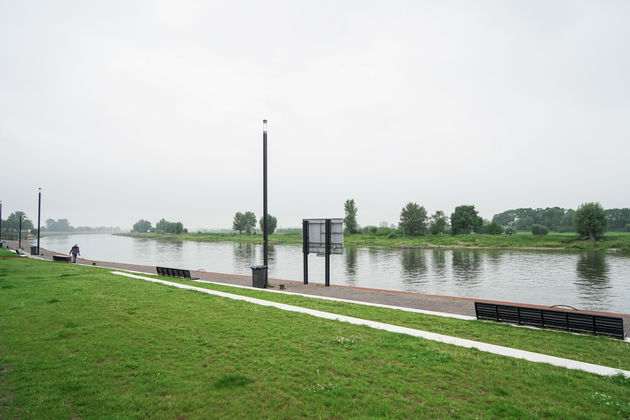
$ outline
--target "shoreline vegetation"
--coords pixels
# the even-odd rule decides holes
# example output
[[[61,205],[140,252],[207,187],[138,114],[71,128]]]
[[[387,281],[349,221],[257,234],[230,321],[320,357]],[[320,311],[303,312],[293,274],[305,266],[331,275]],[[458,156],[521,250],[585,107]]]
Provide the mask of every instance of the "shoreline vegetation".
[[[512,235],[498,235],[480,234],[401,236],[380,236],[376,234],[344,234],[344,245],[348,246],[369,247],[385,247],[405,249],[410,248],[449,248],[453,249],[464,248],[478,249],[553,250],[575,251],[586,250],[599,250],[614,253],[630,254],[630,233],[622,232],[607,232],[601,240],[593,242],[583,239],[574,233],[552,233],[542,236],[538,236],[523,232],[519,232]],[[262,243],[262,234],[214,233],[186,233],[178,234],[144,233],[127,232],[114,235],[142,238],[173,241],[226,242]],[[269,235],[269,243],[276,245],[293,244],[298,245],[302,244],[302,236],[300,231],[289,233],[276,233]]]

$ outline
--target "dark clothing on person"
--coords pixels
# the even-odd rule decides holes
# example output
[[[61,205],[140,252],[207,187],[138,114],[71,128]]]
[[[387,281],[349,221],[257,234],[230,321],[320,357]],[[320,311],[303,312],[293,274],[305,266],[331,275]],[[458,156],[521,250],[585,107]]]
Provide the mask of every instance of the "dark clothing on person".
[[[75,263],[76,263],[77,254],[78,255],[80,255],[80,251],[78,245],[76,244],[71,248],[70,253],[72,256],[72,262]]]

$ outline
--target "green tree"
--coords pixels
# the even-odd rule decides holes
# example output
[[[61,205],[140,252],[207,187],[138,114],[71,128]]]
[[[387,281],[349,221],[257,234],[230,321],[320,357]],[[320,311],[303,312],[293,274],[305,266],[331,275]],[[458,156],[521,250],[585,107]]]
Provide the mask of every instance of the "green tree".
[[[242,232],[251,233],[253,232],[256,225],[256,218],[254,213],[250,211],[246,211],[245,213],[237,212],[234,217],[232,229],[239,232],[240,235]]]
[[[533,224],[531,227],[531,232],[533,235],[542,236],[549,234],[549,230],[546,226],[538,224]]]
[[[607,220],[606,215],[602,207],[599,203],[584,203],[579,207],[574,216],[574,220],[577,232],[584,237],[588,237],[589,241],[593,242],[602,237],[607,227]]]
[[[151,222],[143,219],[141,219],[133,225],[133,227],[132,231],[134,232],[141,233],[145,233],[149,231],[152,227],[152,226]]]
[[[560,224],[557,229],[558,232],[575,232],[575,227],[574,220],[575,210],[568,209],[560,220]]]
[[[181,222],[170,222],[162,218],[157,224],[156,222],[155,230],[157,233],[178,234],[183,233],[187,231]]]
[[[423,235],[426,231],[427,217],[427,213],[424,207],[420,206],[416,203],[409,202],[401,211],[399,225],[407,235]]]
[[[243,216],[244,220],[244,222],[245,232],[249,234],[254,232],[254,231],[256,224],[256,217],[254,213],[250,211],[246,211]]]
[[[518,219],[515,225],[515,228],[520,231],[527,231],[531,229],[531,227],[534,223],[534,219],[530,216],[525,216],[525,217]]]
[[[345,216],[344,221],[346,228],[346,232],[353,234],[359,232],[359,227],[356,219],[358,210],[355,204],[354,199],[349,199],[345,201],[344,206]]]
[[[277,218],[269,214],[267,216],[267,233],[269,234],[273,234],[277,226]],[[261,217],[259,221],[260,230],[262,231],[264,230],[263,221],[263,217]]]
[[[20,217],[22,217],[22,232],[30,232],[33,228],[32,221],[28,219],[23,211],[17,211],[10,214],[8,218],[2,221],[2,236],[13,238],[17,238],[19,235],[19,231]]]
[[[626,225],[630,223],[630,208],[616,208],[614,209],[606,209],[605,212],[608,220],[608,224],[607,226],[609,231],[623,231]]]
[[[492,235],[501,235],[504,231],[502,226],[497,222],[493,221],[487,225],[486,228],[486,233]]]
[[[437,211],[431,216],[430,229],[431,234],[436,235],[445,233],[447,227],[448,221],[446,216],[443,211]]]
[[[239,234],[246,230],[245,225],[245,223],[244,214],[240,212],[236,212],[235,216],[234,216],[232,229],[239,232]]]
[[[454,212],[450,215],[451,222],[452,234],[468,234],[474,231],[476,232],[480,230],[483,225],[483,220],[475,209],[474,205],[463,205],[455,208]]]

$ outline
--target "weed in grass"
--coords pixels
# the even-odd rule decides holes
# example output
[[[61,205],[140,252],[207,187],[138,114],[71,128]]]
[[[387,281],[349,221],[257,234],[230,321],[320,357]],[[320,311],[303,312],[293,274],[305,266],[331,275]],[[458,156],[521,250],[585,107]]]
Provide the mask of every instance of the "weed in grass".
[[[341,345],[346,348],[358,343],[362,342],[363,340],[362,338],[357,336],[352,335],[348,337],[339,336],[337,337],[333,341],[333,342]]]
[[[495,395],[502,396],[506,396],[510,395],[509,392],[508,392],[502,388],[498,387],[494,387],[492,390],[492,391]]]
[[[61,301],[55,298],[53,298],[49,300],[48,299],[47,303],[51,304],[53,303],[57,303]]]
[[[242,387],[254,382],[252,379],[247,377],[243,375],[235,374],[230,374],[222,377],[213,383],[214,388],[218,389]]]
[[[2,289],[10,289],[14,288],[14,286],[10,284],[6,284],[8,285],[4,285],[3,284]]]

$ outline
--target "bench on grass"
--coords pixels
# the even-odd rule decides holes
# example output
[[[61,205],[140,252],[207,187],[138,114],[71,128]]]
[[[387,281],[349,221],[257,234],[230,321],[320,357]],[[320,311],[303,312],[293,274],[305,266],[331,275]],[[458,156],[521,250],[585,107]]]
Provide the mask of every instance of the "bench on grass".
[[[477,319],[511,323],[523,325],[564,330],[574,332],[604,335],[624,340],[623,318],[619,317],[600,315],[574,311],[567,311],[507,305],[482,302],[475,302],[475,310]]]
[[[53,261],[65,262],[69,262],[71,261],[71,257],[67,255],[53,255]]]
[[[191,277],[190,270],[162,267],[156,266],[156,270],[158,275],[170,277],[178,277],[193,280],[199,279]]]

